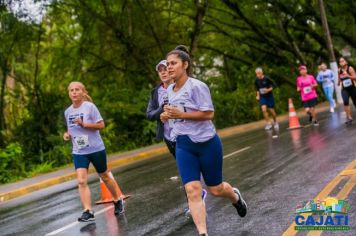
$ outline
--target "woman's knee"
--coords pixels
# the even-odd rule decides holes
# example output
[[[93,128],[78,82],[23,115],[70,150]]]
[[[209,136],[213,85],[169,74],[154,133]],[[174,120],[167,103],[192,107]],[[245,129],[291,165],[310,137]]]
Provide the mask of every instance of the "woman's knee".
[[[202,188],[201,183],[197,181],[195,181],[193,182],[187,183],[185,186],[185,188],[188,198],[191,199],[201,198],[201,194]]]
[[[109,172],[105,171],[107,172],[101,173],[99,174],[100,178],[104,181],[102,182],[106,182],[110,181],[111,178],[110,177]]]
[[[208,187],[208,189],[209,193],[213,195],[214,196],[220,196],[224,189],[224,187],[223,183],[222,183],[218,185],[213,187]]]
[[[79,177],[77,178],[78,186],[81,187],[86,187],[87,185],[87,179],[83,177]]]

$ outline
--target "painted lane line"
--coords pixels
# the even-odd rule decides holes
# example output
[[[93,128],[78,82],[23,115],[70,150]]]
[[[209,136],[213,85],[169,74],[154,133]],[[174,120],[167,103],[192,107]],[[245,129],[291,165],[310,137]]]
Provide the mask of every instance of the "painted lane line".
[[[44,236],[48,236],[55,235],[66,230],[79,224],[83,222],[79,222],[77,221],[72,223],[71,223],[61,228],[47,234]],[[233,152],[224,156],[223,159],[227,158],[242,152],[251,148],[252,147],[248,146]],[[97,216],[113,208],[112,204],[111,206],[105,208],[97,212],[95,212],[95,216]]]
[[[49,236],[58,234],[59,233],[64,231],[65,230],[77,225],[81,223],[91,223],[89,222],[80,222],[76,221],[76,222],[71,223],[61,228],[47,234],[44,236]],[[113,208],[114,206],[112,205],[110,206],[109,206],[97,212],[95,212],[95,216],[99,215]]]
[[[231,153],[224,156],[223,159],[227,158],[239,153],[249,149],[252,147],[248,146],[246,147],[245,147],[236,151]]]

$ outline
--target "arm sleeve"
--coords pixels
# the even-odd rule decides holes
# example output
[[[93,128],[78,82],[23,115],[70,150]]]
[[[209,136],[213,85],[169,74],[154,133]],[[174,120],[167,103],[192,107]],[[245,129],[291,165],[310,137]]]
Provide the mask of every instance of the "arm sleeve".
[[[103,121],[103,119],[98,109],[95,105],[96,104],[92,104],[91,108],[90,115],[94,122],[97,123],[101,121]]]
[[[193,87],[193,100],[197,105],[197,106],[200,111],[214,111],[214,107],[212,101],[210,91],[208,87],[205,83],[202,83]]]
[[[157,120],[159,121],[160,119],[160,114],[163,113],[163,108],[158,106],[157,108],[154,104],[154,103],[152,94],[151,94],[146,111],[146,117],[150,120],[152,121]]]
[[[316,78],[316,79],[318,82],[322,82],[322,77],[320,73],[319,72]]]

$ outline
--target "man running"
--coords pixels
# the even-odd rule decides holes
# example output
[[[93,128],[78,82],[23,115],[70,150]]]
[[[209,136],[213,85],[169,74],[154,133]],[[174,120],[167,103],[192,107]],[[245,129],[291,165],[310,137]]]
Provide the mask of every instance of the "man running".
[[[277,130],[279,129],[279,125],[277,122],[277,116],[274,108],[275,104],[274,100],[273,91],[274,82],[268,77],[264,75],[262,68],[258,67],[255,71],[257,77],[255,81],[256,93],[256,100],[258,100],[260,104],[263,115],[266,122],[265,130],[269,130],[273,127]],[[268,109],[271,114],[273,119],[273,123],[270,122],[269,115],[267,109]]]

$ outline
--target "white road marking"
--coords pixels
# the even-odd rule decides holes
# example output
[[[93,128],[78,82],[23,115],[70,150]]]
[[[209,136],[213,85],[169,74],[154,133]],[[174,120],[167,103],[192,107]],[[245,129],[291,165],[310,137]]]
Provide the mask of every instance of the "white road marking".
[[[47,234],[45,236],[55,235],[63,231],[72,227],[81,223],[91,223],[89,222],[80,222],[76,221],[61,228]],[[109,206],[97,212],[95,212],[95,216],[99,215],[113,208],[114,206],[112,205],[110,206]]]
[[[76,221],[76,222],[71,223],[63,227],[52,232],[46,234],[45,236],[48,236],[55,235],[81,223],[83,222],[80,222]],[[223,159],[227,158],[244,151],[249,149],[252,147],[248,146],[233,152],[224,156]],[[97,216],[113,208],[115,206],[111,205],[97,212],[95,212],[95,216]]]
[[[252,147],[248,146],[244,148],[243,148],[231,153],[226,155],[223,157],[224,159],[239,153],[249,149]]]

